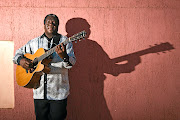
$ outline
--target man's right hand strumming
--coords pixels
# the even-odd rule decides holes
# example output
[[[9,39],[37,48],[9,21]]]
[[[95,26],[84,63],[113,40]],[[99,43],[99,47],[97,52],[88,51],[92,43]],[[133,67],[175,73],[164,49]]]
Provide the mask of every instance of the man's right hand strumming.
[[[20,65],[25,69],[29,70],[32,63],[32,61],[31,60],[26,58],[22,58],[20,61]]]

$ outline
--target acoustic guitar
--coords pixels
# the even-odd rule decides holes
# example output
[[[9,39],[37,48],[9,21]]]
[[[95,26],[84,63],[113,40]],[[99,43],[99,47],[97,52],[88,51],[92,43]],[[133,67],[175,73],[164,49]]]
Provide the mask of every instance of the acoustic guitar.
[[[43,72],[46,73],[50,72],[50,67],[49,69],[48,65],[51,61],[51,59],[44,59],[48,57],[53,53],[54,53],[57,45],[47,51],[42,48],[40,48],[33,54],[28,54],[30,53],[24,54],[24,57],[27,57],[25,58],[32,60],[32,63],[30,67],[32,69],[28,70],[23,68],[22,66],[18,65],[17,64],[16,73],[16,80],[18,85],[27,88],[38,88],[40,84],[40,79],[43,74]],[[61,42],[65,45],[71,42],[79,40],[83,38],[85,38],[86,34],[85,30],[80,32],[68,38],[65,41]]]

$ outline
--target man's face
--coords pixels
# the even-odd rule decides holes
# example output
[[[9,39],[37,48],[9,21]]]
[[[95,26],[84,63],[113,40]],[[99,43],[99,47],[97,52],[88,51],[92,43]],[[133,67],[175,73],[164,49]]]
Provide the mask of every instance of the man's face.
[[[45,31],[45,33],[49,35],[53,35],[57,33],[58,29],[58,26],[56,18],[52,16],[48,16],[46,19],[44,27]]]

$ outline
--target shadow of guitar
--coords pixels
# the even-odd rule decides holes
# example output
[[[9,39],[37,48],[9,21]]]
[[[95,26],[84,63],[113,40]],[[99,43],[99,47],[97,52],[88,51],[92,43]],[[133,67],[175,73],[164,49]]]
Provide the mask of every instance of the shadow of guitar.
[[[116,76],[120,74],[121,73],[127,73],[131,72],[135,70],[135,66],[141,63],[141,59],[140,57],[147,54],[153,53],[157,53],[159,55],[160,52],[165,53],[168,51],[171,52],[170,50],[171,50],[175,49],[172,44],[168,43],[170,42],[164,42],[166,43],[156,44],[153,46],[149,46],[151,47],[140,51],[139,51],[129,54],[122,56],[112,59],[111,58],[111,62],[122,66],[124,68],[120,70],[122,71],[116,70],[115,71],[117,72],[114,72],[115,77]]]

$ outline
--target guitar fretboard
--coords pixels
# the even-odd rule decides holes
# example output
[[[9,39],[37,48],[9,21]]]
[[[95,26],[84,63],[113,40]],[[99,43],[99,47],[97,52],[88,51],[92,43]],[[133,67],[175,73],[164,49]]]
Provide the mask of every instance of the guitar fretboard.
[[[37,58],[39,63],[41,61],[50,55],[55,52],[56,46],[46,52],[44,54]]]
[[[85,30],[82,31],[68,38],[64,41],[59,44],[63,43],[65,45],[69,43],[70,42],[72,42],[83,38],[87,35],[86,34]],[[49,50],[47,51],[42,55],[34,60],[34,63],[37,63],[41,61],[53,53],[54,53],[57,45],[55,46]]]

